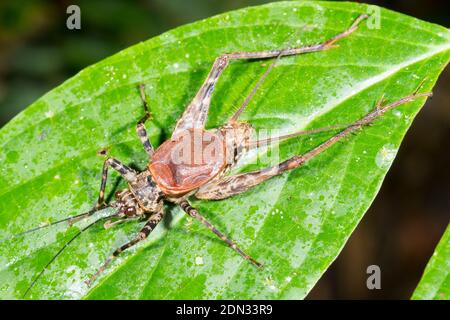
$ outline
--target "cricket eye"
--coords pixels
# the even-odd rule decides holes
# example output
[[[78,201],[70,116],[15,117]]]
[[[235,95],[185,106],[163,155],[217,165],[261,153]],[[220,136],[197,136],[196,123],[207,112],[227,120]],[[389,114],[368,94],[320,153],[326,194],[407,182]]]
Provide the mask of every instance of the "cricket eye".
[[[129,216],[134,216],[136,212],[135,208],[133,207],[127,207],[125,211],[126,215]]]

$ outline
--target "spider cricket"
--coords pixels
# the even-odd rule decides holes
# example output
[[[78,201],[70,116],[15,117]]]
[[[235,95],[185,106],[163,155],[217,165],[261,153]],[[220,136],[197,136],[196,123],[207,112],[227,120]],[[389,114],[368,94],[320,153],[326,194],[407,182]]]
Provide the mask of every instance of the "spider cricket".
[[[155,151],[146,133],[145,123],[151,116],[147,103],[144,85],[138,86],[144,109],[144,116],[137,122],[136,131],[149,159],[148,167],[142,172],[136,171],[112,157],[108,156],[104,150],[99,153],[107,157],[104,163],[98,200],[90,211],[23,232],[21,235],[64,222],[71,224],[88,217],[105,208],[116,208],[115,213],[106,217],[102,217],[84,227],[63,246],[34,279],[24,294],[24,298],[40,277],[61,252],[83,232],[99,221],[106,221],[104,227],[108,228],[131,219],[145,219],[145,225],[134,239],[115,250],[86,283],[89,287],[97,279],[113,259],[125,250],[144,240],[164,218],[163,205],[166,201],[177,205],[185,212],[208,228],[232,249],[255,266],[260,268],[262,264],[243,251],[237,244],[216,228],[196,209],[189,204],[189,197],[208,200],[220,200],[242,193],[263,182],[286,171],[300,167],[304,163],[365,126],[371,124],[389,110],[420,97],[430,97],[432,93],[418,93],[423,83],[412,94],[390,103],[385,104],[383,98],[378,102],[375,109],[350,125],[329,127],[303,131],[262,140],[252,140],[253,129],[250,124],[238,121],[239,117],[259,87],[281,57],[323,51],[337,47],[336,42],[350,35],[367,16],[363,14],[358,17],[348,29],[321,43],[302,47],[254,52],[236,52],[223,54],[215,59],[214,63],[205,81],[178,121],[170,139],[164,142]],[[230,118],[227,123],[217,128],[206,130],[205,125],[212,95],[215,85],[224,70],[231,60],[244,59],[267,59],[276,58],[274,62],[268,67],[238,110]],[[243,153],[261,146],[269,146],[271,143],[327,130],[339,130],[338,133],[303,155],[295,155],[277,165],[256,171],[231,175],[226,175]],[[105,203],[105,190],[109,167],[115,170],[129,183],[126,189],[116,192],[114,201],[109,204]]]

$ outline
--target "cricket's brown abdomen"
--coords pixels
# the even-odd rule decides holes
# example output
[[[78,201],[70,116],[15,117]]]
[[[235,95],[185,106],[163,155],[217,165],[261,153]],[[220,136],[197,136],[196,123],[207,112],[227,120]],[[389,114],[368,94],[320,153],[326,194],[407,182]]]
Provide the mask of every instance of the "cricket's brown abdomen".
[[[170,196],[181,196],[205,184],[219,174],[224,168],[226,164],[226,149],[224,140],[219,131],[207,131],[200,129],[188,129],[162,144],[155,152],[149,165],[149,169],[155,181],[164,193]]]

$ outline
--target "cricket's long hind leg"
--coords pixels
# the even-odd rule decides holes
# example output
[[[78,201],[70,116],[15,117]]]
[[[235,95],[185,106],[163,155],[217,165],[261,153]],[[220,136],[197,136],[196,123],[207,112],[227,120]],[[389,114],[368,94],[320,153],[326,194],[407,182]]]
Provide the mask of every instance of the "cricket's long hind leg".
[[[150,158],[151,158],[154,152],[153,146],[152,146],[148,137],[147,132],[145,127],[145,123],[150,117],[151,119],[151,114],[148,107],[147,99],[145,93],[145,88],[143,84],[140,84],[139,87],[141,99],[143,103],[144,109],[144,115],[138,122],[136,126],[136,130],[138,135],[145,150]]]
[[[297,168],[307,161],[319,154],[364,126],[369,124],[384,114],[388,110],[398,106],[412,101],[420,97],[430,97],[433,93],[425,93],[419,94],[415,91],[414,93],[401,99],[385,105],[378,104],[376,108],[361,119],[350,125],[336,135],[327,140],[315,148],[302,155],[297,155],[275,166],[252,172],[239,174],[234,176],[226,177],[223,179],[206,185],[200,188],[195,195],[196,198],[217,200],[227,198],[246,191],[249,189],[270,178],[281,174],[286,171]]]
[[[186,201],[182,201],[179,206],[190,216],[198,220],[199,221],[215,234],[222,240],[231,248],[244,258],[244,259],[249,261],[257,267],[262,267],[262,264],[257,261],[243,251],[243,250],[239,248],[235,242],[231,240],[216,228],[198,212],[198,210],[194,208]]]
[[[151,215],[149,219],[141,230],[136,238],[116,249],[107,259],[103,264],[92,277],[86,281],[87,286],[91,286],[94,281],[100,276],[111,262],[114,259],[127,249],[146,239],[148,236],[155,228],[163,218],[164,214],[163,209],[159,212]]]
[[[192,128],[203,128],[206,121],[212,94],[215,86],[221,74],[232,59],[261,59],[274,58],[284,56],[295,55],[320,51],[329,49],[334,47],[335,42],[347,36],[356,30],[359,23],[369,16],[363,14],[358,17],[349,28],[326,41],[322,43],[303,47],[295,48],[249,52],[235,52],[223,54],[216,59],[206,79],[192,101],[188,106],[181,117],[178,121],[171,137],[176,135],[184,130]],[[247,98],[244,103],[230,120],[230,122],[236,121],[238,117],[256,91],[259,86],[270,71],[274,65],[273,63],[260,79],[250,95]]]

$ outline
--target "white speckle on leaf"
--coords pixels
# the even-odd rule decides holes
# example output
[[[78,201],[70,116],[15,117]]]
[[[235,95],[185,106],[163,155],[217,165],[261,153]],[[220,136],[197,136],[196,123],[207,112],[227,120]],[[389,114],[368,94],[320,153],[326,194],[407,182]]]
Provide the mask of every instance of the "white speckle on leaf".
[[[395,146],[391,144],[385,144],[379,151],[376,156],[375,161],[376,165],[381,169],[383,169],[387,168],[391,164],[395,157],[397,152],[397,148],[395,148]]]
[[[55,175],[54,178],[55,180],[59,180],[60,179],[60,175]]]

